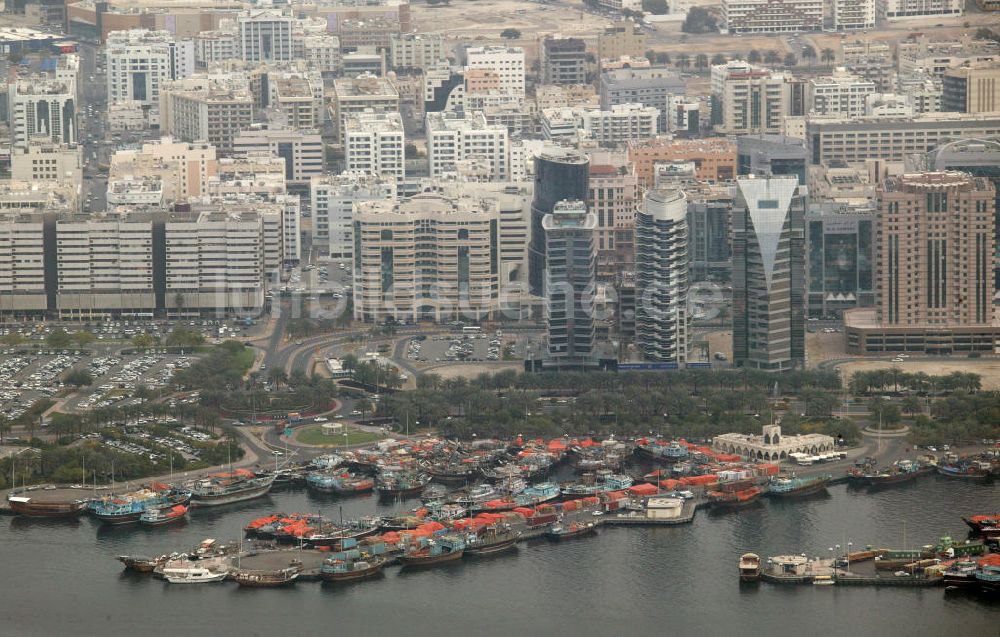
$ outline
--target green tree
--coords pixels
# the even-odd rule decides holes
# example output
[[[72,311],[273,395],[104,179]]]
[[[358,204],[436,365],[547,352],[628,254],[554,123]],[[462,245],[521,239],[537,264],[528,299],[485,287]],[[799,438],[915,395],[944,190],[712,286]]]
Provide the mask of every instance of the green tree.
[[[668,13],[669,9],[666,0],[642,0],[641,7],[644,12],[650,13],[656,15],[664,15]]]
[[[46,344],[50,347],[58,349],[64,349],[70,346],[72,342],[72,338],[64,329],[53,329],[51,333],[46,336]]]
[[[747,59],[748,62],[754,64],[760,63],[762,59],[761,53],[756,49],[752,49],[748,52]]]
[[[166,337],[166,345],[170,347],[189,348],[194,348],[204,344],[204,337],[202,333],[181,327],[177,327]]]
[[[727,59],[726,55],[721,53],[717,53],[712,56],[711,61],[711,65],[722,65],[726,63]]]
[[[87,370],[81,369],[77,370],[73,370],[65,374],[63,378],[65,383],[77,387],[93,385],[93,377]]]
[[[7,346],[17,346],[23,344],[27,339],[20,333],[11,331],[11,333],[0,337],[0,343]]]
[[[676,57],[675,62],[675,66],[678,68],[685,69],[690,67],[691,63],[690,57],[687,53],[682,53]]]
[[[518,29],[514,28],[507,28],[500,32],[500,37],[505,40],[515,40],[520,39],[522,34]]]
[[[661,65],[665,66],[670,64],[671,60],[671,56],[666,52],[657,52],[655,55],[655,62],[657,65]]]
[[[902,411],[912,417],[919,413],[924,409],[921,400],[916,396],[907,396],[902,399],[900,406]]]
[[[644,55],[651,64],[655,63],[656,57],[656,52],[651,49],[645,51]]]
[[[698,54],[695,59],[695,67],[700,70],[703,70],[707,68],[709,64],[709,57],[705,54]]]
[[[817,56],[816,50],[813,46],[809,45],[805,45],[802,49],[802,58],[807,61],[810,65],[816,60]]]
[[[708,11],[705,7],[694,6],[690,8],[682,25],[682,31],[686,33],[706,33],[718,31],[715,19]]]
[[[794,67],[797,63],[797,58],[794,53],[789,52],[785,55],[783,60],[784,66],[789,67]]]
[[[764,61],[766,64],[773,65],[779,64],[781,60],[781,56],[778,51],[772,49],[767,51],[764,56]]]
[[[821,52],[821,58],[822,62],[830,64],[833,63],[836,58],[836,55],[833,49],[829,48],[824,48]]]
[[[134,336],[132,340],[132,345],[138,349],[148,349],[153,347],[158,344],[159,340],[158,338],[146,332],[142,332]]]
[[[84,348],[95,340],[96,337],[90,332],[84,330],[80,330],[72,333],[72,338],[80,348]]]
[[[268,370],[268,381],[276,387],[279,388],[283,385],[287,384],[288,380],[288,376],[284,368],[280,367],[273,367]]]

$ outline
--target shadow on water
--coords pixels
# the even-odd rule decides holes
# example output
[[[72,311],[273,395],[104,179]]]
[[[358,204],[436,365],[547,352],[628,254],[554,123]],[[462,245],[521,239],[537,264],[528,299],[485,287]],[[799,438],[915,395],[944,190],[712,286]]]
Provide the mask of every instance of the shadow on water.
[[[10,528],[14,530],[27,530],[53,528],[79,528],[82,524],[80,517],[53,518],[29,517],[18,515],[10,518]]]

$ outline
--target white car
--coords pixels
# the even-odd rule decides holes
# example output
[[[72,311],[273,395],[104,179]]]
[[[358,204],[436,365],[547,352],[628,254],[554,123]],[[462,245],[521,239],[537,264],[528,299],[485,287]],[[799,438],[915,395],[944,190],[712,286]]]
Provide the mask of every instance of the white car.
[[[325,417],[319,416],[314,418],[314,422],[323,423],[323,422],[327,422],[328,419]]]

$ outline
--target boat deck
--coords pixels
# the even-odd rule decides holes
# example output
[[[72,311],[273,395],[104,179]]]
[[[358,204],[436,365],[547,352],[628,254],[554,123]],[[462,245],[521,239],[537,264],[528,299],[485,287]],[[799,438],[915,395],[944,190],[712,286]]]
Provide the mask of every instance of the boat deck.
[[[300,580],[319,579],[319,573],[324,559],[330,556],[330,553],[309,549],[285,549],[283,550],[263,551],[254,555],[244,555],[239,561],[239,568],[246,570],[277,571],[292,566],[292,562],[298,559],[302,564],[302,571],[299,576]],[[234,556],[230,561],[233,568],[237,566],[237,560]]]
[[[84,488],[60,487],[51,489],[40,487],[26,490],[17,490],[9,492],[14,495],[27,497],[37,502],[53,504],[71,503],[80,500],[94,497],[94,491],[90,488]],[[0,502],[0,514],[13,515],[12,510],[5,496]],[[98,495],[103,494],[99,489]]]

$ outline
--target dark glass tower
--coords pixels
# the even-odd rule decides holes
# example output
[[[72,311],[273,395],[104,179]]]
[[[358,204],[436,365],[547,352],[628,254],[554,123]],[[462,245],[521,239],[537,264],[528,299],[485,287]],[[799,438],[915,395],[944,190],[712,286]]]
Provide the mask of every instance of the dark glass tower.
[[[576,150],[552,146],[545,149],[535,160],[534,195],[531,210],[531,220],[532,232],[529,247],[529,284],[531,293],[538,296],[544,296],[546,257],[545,234],[541,223],[545,215],[552,213],[556,202],[564,200],[583,201],[588,200],[589,157]]]

